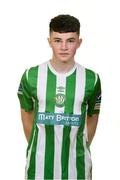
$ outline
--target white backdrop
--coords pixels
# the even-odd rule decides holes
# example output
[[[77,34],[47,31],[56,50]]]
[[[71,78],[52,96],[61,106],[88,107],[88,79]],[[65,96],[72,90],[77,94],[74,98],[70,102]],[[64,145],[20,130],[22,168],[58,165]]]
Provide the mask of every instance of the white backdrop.
[[[19,103],[17,97],[17,90],[21,76],[26,68],[39,64],[47,60],[51,57],[51,51],[47,43],[48,31],[48,25],[51,18],[62,13],[74,15],[81,21],[81,37],[83,38],[83,42],[76,56],[76,61],[85,66],[99,73],[101,78],[102,83],[103,97],[99,122],[96,135],[91,146],[93,165],[93,180],[119,180],[120,178],[119,168],[120,158],[120,124],[119,113],[120,103],[119,66],[118,62],[120,57],[119,53],[120,31],[120,25],[118,17],[120,16],[118,2],[117,0],[106,1],[102,0],[99,1],[95,0],[46,0],[42,1],[34,0],[1,0],[0,3],[0,111],[0,179],[6,180],[10,179],[15,180],[20,180],[24,179],[25,154],[27,145],[24,135],[20,118]]]

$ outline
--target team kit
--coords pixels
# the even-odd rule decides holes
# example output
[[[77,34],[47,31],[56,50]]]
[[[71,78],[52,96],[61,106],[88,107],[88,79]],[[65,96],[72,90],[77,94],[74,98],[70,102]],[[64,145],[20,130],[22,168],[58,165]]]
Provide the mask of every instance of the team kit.
[[[25,173],[26,179],[32,179],[30,180],[39,179],[90,179],[91,175],[92,167],[91,156],[88,142],[86,122],[87,116],[91,116],[96,113],[99,113],[100,107],[101,98],[100,83],[99,75],[75,62],[74,66],[69,72],[62,74],[58,73],[51,65],[50,61],[48,61],[39,65],[26,70],[23,75],[20,84],[18,92],[18,96],[20,100],[21,107],[27,112],[34,111],[34,121],[31,135],[30,139],[28,143],[27,152],[26,172]]]

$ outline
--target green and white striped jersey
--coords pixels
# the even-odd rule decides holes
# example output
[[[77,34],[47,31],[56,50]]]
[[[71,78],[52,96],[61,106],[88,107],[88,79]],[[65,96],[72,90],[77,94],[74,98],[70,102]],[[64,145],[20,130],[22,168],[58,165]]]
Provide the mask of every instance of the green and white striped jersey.
[[[60,74],[54,70],[49,61],[37,66],[26,70],[22,77],[18,92],[18,96],[20,100],[21,107],[26,111],[33,111],[34,109],[35,114],[34,118],[34,122],[30,139],[28,144],[27,153],[26,175],[26,179],[32,180],[47,179],[90,179],[92,166],[89,147],[88,144],[86,122],[86,117],[94,114],[99,113],[101,97],[101,93],[100,80],[98,75],[92,71],[87,69],[76,63],[72,70],[65,74]]]

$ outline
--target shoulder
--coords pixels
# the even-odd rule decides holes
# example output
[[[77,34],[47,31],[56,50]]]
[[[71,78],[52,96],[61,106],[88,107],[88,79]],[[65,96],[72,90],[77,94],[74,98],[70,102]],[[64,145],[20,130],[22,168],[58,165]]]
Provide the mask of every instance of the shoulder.
[[[94,75],[98,74],[94,71],[85,67],[78,63],[76,63],[77,68],[80,69],[82,69],[86,72],[84,73],[89,73],[90,75]]]
[[[36,73],[34,72],[38,71],[38,69],[39,65],[37,65],[26,69],[26,74],[28,74],[28,75],[32,73]]]
[[[90,69],[85,67],[78,63],[76,63],[78,71],[83,71],[84,73],[85,78],[87,82],[93,82],[95,85],[96,83],[99,78],[99,74],[96,72]]]
[[[48,64],[46,63],[48,62],[43,62],[45,63],[42,63],[38,65],[31,67],[25,70],[27,71],[25,71],[27,79],[32,78],[35,76],[39,75],[38,74],[39,69],[41,69]]]
[[[98,73],[97,73],[94,71],[90,69],[86,68],[85,67],[86,77],[87,78],[92,79],[96,82],[99,76]]]

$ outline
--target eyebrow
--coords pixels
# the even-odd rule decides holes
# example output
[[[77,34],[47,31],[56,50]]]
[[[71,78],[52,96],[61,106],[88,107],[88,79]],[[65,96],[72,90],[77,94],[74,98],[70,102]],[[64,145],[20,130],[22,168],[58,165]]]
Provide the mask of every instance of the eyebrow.
[[[52,38],[55,39],[56,41],[56,39],[60,40],[62,38],[60,38],[54,37],[56,38]]]
[[[52,39],[57,40],[62,40],[62,38],[55,37]],[[73,37],[71,38],[65,39],[68,40],[75,40],[75,38]]]
[[[75,40],[75,38],[71,37],[73,38],[69,38],[66,40]]]

